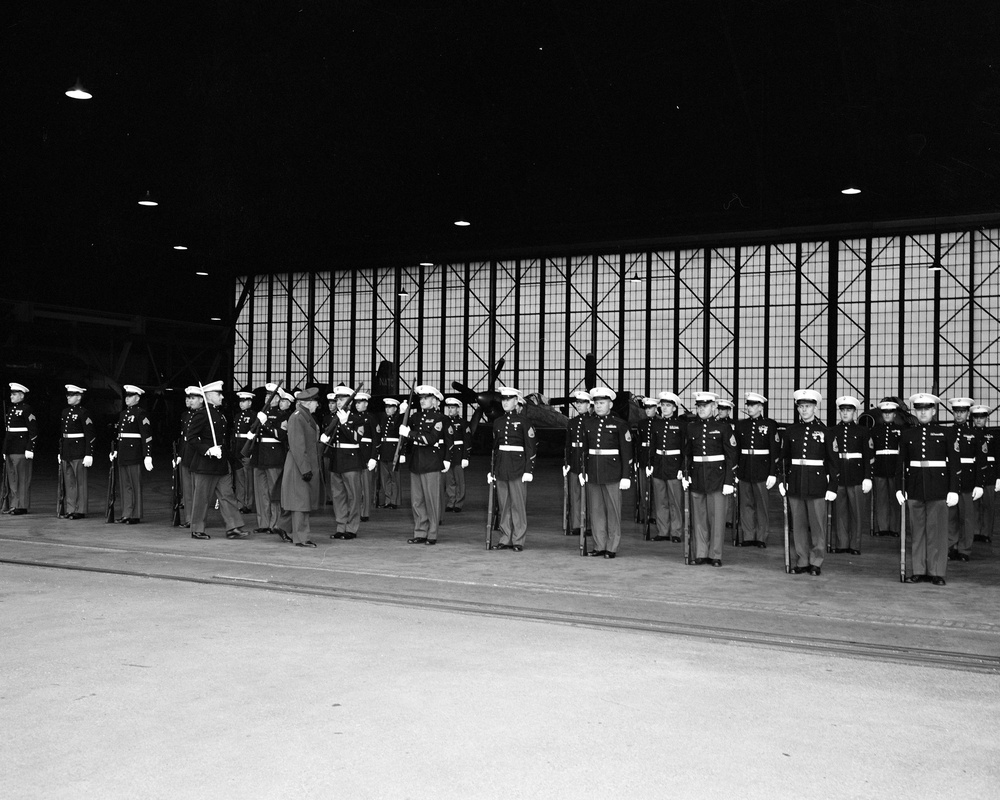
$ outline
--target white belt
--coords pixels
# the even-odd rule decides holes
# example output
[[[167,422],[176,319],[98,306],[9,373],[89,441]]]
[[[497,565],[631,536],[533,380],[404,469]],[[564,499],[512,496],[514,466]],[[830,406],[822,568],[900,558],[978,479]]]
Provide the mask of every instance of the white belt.
[[[665,456],[676,455],[680,455],[680,449],[669,450],[665,450],[657,449],[656,454]]]
[[[988,456],[987,459],[988,462],[993,462],[995,461],[995,457],[993,456]]]
[[[262,443],[279,443],[279,440],[276,438],[261,438],[259,441]]]
[[[581,442],[572,442],[571,445],[573,447],[583,447],[583,443]]]
[[[972,464],[976,463],[976,459],[974,458],[961,458],[959,463],[968,464]]]
[[[373,441],[372,440],[371,438],[364,438],[364,436],[361,440],[362,443],[367,442],[369,443]]]
[[[712,462],[721,461],[725,460],[725,454],[717,454],[719,455],[697,456],[693,456],[693,460],[696,462]]]
[[[453,440],[453,445],[459,445],[464,444],[464,440]]]
[[[500,451],[511,452],[524,452],[524,446],[504,445],[499,445],[498,448]]]
[[[824,466],[825,462],[821,459],[796,459],[794,458],[791,460],[793,465],[798,466]]]
[[[911,460],[908,465],[912,468],[924,468],[947,467],[947,461],[916,460]]]
[[[606,456],[610,456],[619,455],[620,450],[616,449],[589,449],[588,452],[591,455]]]
[[[843,452],[839,454],[842,459],[862,459],[862,453]]]
[[[83,438],[85,434],[81,433],[69,433],[62,436],[65,438]]]
[[[742,454],[760,456],[765,456],[770,455],[770,451],[765,449],[741,449]]]
[[[29,428],[25,427],[12,427],[7,429],[9,433],[14,433],[27,432]]]
[[[876,451],[875,456],[893,455],[898,455],[899,451],[898,449],[888,449],[886,450],[880,450]]]
[[[398,442],[400,438],[396,437],[397,438],[390,437],[386,437],[381,441],[386,442]]]
[[[359,449],[361,446],[357,443],[329,442],[329,446],[340,449]]]
[[[120,433],[119,436],[121,438],[141,438],[141,433]]]

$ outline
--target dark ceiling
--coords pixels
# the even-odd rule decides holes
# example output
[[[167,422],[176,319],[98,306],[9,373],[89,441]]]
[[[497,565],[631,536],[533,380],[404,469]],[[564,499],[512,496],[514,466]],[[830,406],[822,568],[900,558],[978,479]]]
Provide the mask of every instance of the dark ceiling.
[[[32,1],[7,4],[0,42],[4,113],[0,122],[3,192],[4,297],[203,321],[214,312],[224,316],[232,274],[430,260],[448,253],[756,228],[990,212],[1000,210],[1000,35],[997,2],[817,2],[765,0],[634,1],[316,0],[215,0],[183,15],[173,3],[49,4]],[[78,78],[95,97],[83,103],[63,94]],[[864,193],[848,198],[838,192],[846,182],[858,182]],[[147,190],[161,202],[154,210],[135,204]],[[474,224],[462,230],[451,223],[462,215]]]

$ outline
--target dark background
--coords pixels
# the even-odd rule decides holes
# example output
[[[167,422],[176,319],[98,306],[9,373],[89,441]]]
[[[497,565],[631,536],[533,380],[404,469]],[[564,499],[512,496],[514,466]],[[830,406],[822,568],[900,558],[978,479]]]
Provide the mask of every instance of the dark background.
[[[781,2],[774,0],[479,2],[468,0],[246,2],[58,4],[34,1],[6,3],[0,37],[3,112],[0,116],[4,281],[0,297],[197,321],[228,314],[231,276],[253,272],[341,268],[444,259],[447,254],[572,243],[997,211],[1000,135],[1000,71],[997,2]],[[83,103],[63,96],[78,78],[95,97]],[[154,210],[135,204],[147,190],[161,202]],[[850,181],[864,189],[856,198],[838,193]],[[462,215],[474,223],[465,230],[451,224]]]

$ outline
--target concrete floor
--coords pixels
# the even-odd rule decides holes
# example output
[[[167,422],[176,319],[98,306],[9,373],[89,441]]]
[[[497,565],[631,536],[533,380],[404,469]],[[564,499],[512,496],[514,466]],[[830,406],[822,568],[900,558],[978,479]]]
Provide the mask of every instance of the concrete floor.
[[[990,545],[976,545],[975,559],[950,571],[948,587],[904,586],[895,577],[898,541],[870,538],[861,557],[830,556],[821,578],[784,575],[780,545],[763,551],[726,547],[723,570],[683,566],[679,544],[645,543],[630,522],[617,560],[579,558],[575,542],[558,532],[561,500],[554,465],[546,465],[529,491],[529,543],[524,553],[485,552],[484,495],[474,478],[464,514],[448,514],[438,547],[407,546],[408,513],[377,510],[353,543],[329,540],[332,524],[325,511],[315,526],[317,550],[293,548],[263,534],[246,541],[192,541],[185,530],[166,528],[168,485],[155,475],[147,489],[147,523],[131,527],[59,520],[36,504],[55,484],[38,475],[32,515],[0,518],[0,601],[2,608],[0,780],[4,797],[640,797],[994,797],[1000,784],[1000,758],[995,727],[1000,689],[996,675],[818,654],[809,641],[854,642],[1000,656],[1000,571]],[[722,629],[801,638],[802,646],[790,651],[622,628],[640,622],[704,633]],[[566,619],[569,625],[496,616],[522,610]],[[49,569],[10,562],[33,562],[72,569]]]

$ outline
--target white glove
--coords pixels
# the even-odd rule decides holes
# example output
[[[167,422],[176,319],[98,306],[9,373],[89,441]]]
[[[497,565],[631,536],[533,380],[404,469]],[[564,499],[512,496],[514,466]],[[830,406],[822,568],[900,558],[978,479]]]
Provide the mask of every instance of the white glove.
[[[735,492],[735,487],[731,485],[723,485],[722,494],[725,496],[733,495]]]
[[[445,460],[443,462],[443,469],[440,471],[443,473],[447,473],[450,469],[451,465],[451,461]]]
[[[533,482],[533,474],[529,473],[522,473],[522,482],[524,483]]]
[[[277,388],[277,384],[273,383],[267,383],[266,385],[265,383],[265,388],[269,393],[273,393]]]
[[[631,486],[631,480],[628,478],[621,478],[619,484],[620,490],[624,491],[629,489]]]
[[[579,478],[579,482],[582,488],[585,485],[588,480],[588,477],[586,473],[582,473],[577,477]]]
[[[179,466],[181,459],[180,457],[177,457],[172,460],[172,464],[174,468],[175,467]]]
[[[787,484],[783,482],[778,484],[779,493],[781,497],[785,497],[787,492]]]
[[[83,467],[88,468],[93,465],[93,456],[84,456],[83,463]]]
[[[374,471],[377,466],[377,459],[370,459],[367,463],[367,467],[368,471]]]
[[[147,471],[152,471],[153,467],[152,457],[148,456],[144,458],[144,466]]]
[[[399,429],[399,435],[404,438],[408,438],[410,433],[410,427],[406,425],[401,425]]]
[[[651,477],[653,473],[654,469],[652,466],[647,466],[645,469],[645,473],[647,477]]]
[[[684,476],[683,471],[679,470],[677,474],[677,480],[681,480],[682,481],[684,480]]]
[[[349,418],[349,412],[345,409],[341,409],[336,412],[339,421],[342,424],[346,424]]]
[[[872,483],[871,479],[863,479],[862,484],[862,493],[866,494],[872,491]]]
[[[323,432],[320,436],[320,441],[322,444],[326,444],[331,440],[330,436]]]
[[[770,474],[765,481],[765,489],[769,490],[774,487],[774,486],[777,481],[776,476]]]
[[[61,455],[58,455],[57,453],[57,464],[60,464],[61,466]]]
[[[406,456],[404,455],[400,455],[399,462],[397,463],[406,463]]]
[[[267,422],[267,414],[263,411],[258,411],[256,416],[260,423],[263,424]]]
[[[109,454],[109,461],[114,461],[117,455],[117,451],[111,451]]]
[[[686,491],[688,490],[691,484],[691,480],[686,477],[681,477],[682,488]]]
[[[833,491],[827,491],[825,495],[825,499],[829,502],[834,502],[837,498],[837,492]]]
[[[251,440],[255,439],[255,434],[252,432],[246,432],[248,433],[242,434],[242,437],[248,440]]]
[[[220,446],[217,445],[210,448],[206,451],[206,456],[212,458],[216,458],[221,459],[222,455],[222,451]]]
[[[404,401],[400,404],[399,411],[400,415],[404,415],[409,407],[408,405],[408,401]]]
[[[24,455],[26,459],[31,460],[32,460],[34,455],[32,450],[25,450]]]
[[[464,469],[468,468],[469,464],[469,460],[467,459],[462,459],[461,462],[461,467]]]
[[[564,477],[568,476],[568,475],[570,471],[570,466],[568,465],[563,465],[562,469],[562,473]],[[1000,485],[1000,480],[998,480],[998,485]]]
[[[979,500],[983,496],[984,492],[982,487],[974,487],[972,493],[972,497],[973,501]]]
[[[997,479],[996,484],[994,490],[995,492],[1000,493],[1000,479]]]
[[[959,501],[959,497],[958,493],[954,492],[949,492],[946,497],[946,506],[951,507],[957,506]]]
[[[487,480],[488,484],[492,485],[495,481],[495,477],[494,477],[493,473],[487,473]]]

